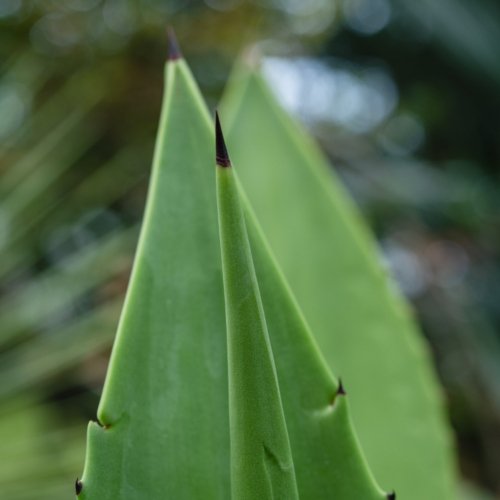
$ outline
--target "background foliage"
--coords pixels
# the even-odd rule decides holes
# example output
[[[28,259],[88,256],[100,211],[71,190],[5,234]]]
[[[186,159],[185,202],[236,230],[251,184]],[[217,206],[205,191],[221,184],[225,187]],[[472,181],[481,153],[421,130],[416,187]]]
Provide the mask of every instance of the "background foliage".
[[[450,417],[456,432],[463,478],[499,496],[500,428],[499,184],[500,60],[495,52],[500,43],[500,8],[494,0],[313,0],[210,0],[202,1],[116,0],[3,0],[0,5],[0,369],[0,433],[2,437],[0,491],[8,498],[68,498],[83,462],[84,430],[87,420],[94,418],[118,313],[125,290],[143,208],[161,97],[166,23],[174,24],[184,52],[211,107],[217,102],[234,59],[248,46],[263,54],[263,71],[284,105],[314,133],[363,210],[379,240],[382,254],[404,292],[412,301],[432,347],[446,394]]]

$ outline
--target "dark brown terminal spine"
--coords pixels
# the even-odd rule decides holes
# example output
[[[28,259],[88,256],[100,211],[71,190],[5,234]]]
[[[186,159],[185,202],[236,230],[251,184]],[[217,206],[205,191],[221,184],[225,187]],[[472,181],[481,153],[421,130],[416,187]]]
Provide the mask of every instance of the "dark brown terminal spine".
[[[387,494],[387,499],[390,500],[396,500],[396,493],[393,491]]]
[[[231,167],[231,163],[229,157],[224,139],[220,123],[219,117],[217,111],[215,114],[216,144],[216,161],[217,165],[224,168]]]
[[[182,58],[182,54],[179,47],[175,33],[172,27],[170,25],[167,29],[168,45],[168,61],[174,61]]]

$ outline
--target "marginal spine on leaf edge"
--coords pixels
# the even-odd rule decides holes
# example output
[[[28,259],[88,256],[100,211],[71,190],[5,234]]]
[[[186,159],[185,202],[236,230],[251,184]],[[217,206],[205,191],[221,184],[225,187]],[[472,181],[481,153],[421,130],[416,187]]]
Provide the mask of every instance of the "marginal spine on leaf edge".
[[[75,482],[75,491],[77,496],[80,494],[83,488],[83,483],[77,478]]]
[[[345,396],[346,394],[346,392],[342,382],[341,378],[339,378],[338,381],[337,395],[341,395]]]
[[[217,111],[215,113],[216,144],[216,164],[219,166],[224,168],[231,167],[231,163],[229,157],[224,139],[220,123],[219,117]]]
[[[180,50],[178,42],[173,28],[171,26],[167,27],[168,49],[168,61],[174,61],[182,58],[182,54]]]

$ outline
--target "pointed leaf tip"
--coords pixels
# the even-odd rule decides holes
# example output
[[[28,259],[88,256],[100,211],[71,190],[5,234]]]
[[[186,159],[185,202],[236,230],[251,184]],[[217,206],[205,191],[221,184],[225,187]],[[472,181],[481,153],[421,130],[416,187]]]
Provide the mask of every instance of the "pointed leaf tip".
[[[338,384],[337,395],[341,395],[345,396],[346,394],[346,392],[342,382],[341,378],[338,379]]]
[[[215,114],[216,142],[216,164],[221,167],[230,167],[231,163],[229,157],[224,139],[220,123],[219,117],[217,111]]]
[[[75,491],[77,496],[80,494],[83,488],[83,483],[77,478],[76,477],[75,486]]]
[[[387,494],[387,500],[396,500],[396,493],[393,491]]]
[[[182,58],[182,54],[180,50],[176,35],[172,27],[170,25],[167,29],[168,47],[168,60],[173,61],[177,60]]]

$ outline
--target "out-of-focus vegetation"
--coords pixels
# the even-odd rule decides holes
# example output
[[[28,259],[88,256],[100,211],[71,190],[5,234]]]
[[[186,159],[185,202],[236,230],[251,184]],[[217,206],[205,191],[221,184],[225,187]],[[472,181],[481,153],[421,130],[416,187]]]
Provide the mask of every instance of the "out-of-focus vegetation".
[[[433,350],[456,435],[462,474],[468,484],[466,498],[481,498],[475,488],[500,496],[500,331],[499,194],[500,142],[500,59],[496,53],[500,42],[500,6],[493,0],[310,0],[190,0],[67,0],[1,0],[0,7],[0,372],[3,384],[0,388],[0,496],[11,499],[68,498],[83,462],[84,426],[95,411],[135,246],[143,206],[162,89],[162,64],[166,51],[164,31],[168,23],[175,25],[182,48],[211,106],[218,100],[233,61],[244,50],[261,55],[263,71],[282,103],[308,126],[327,152],[377,234],[382,253],[404,292],[412,300]]]

